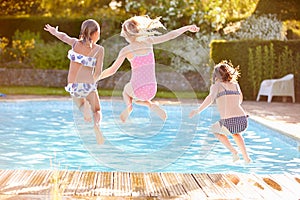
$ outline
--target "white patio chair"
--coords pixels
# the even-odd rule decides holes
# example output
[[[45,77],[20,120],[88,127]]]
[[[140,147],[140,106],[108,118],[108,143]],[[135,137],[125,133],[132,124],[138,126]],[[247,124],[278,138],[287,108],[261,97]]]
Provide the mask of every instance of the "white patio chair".
[[[272,97],[275,96],[291,96],[292,98],[292,102],[295,103],[295,99],[294,82],[294,76],[293,74],[289,74],[279,79],[271,79],[263,80],[260,86],[256,101],[259,101],[261,95],[262,96],[268,96],[267,102],[269,103],[272,101]]]

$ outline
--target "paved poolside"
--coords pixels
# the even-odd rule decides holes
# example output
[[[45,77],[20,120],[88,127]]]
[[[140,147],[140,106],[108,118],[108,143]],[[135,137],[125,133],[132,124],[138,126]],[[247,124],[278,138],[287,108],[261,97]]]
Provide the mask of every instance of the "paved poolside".
[[[253,120],[254,120],[280,132],[297,140],[300,142],[300,105],[299,103],[289,103],[273,102],[271,103],[263,102],[247,101],[243,103],[243,106]]]

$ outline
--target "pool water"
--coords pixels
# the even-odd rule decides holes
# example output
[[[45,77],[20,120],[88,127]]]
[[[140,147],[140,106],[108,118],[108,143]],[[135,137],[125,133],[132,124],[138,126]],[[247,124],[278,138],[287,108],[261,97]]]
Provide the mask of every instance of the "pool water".
[[[91,123],[86,123],[82,120],[82,116],[74,106],[71,100],[52,100],[50,101],[28,101],[0,102],[0,169],[62,169],[92,171],[119,171],[142,172],[169,172],[192,173],[226,173],[235,172],[264,174],[289,172],[290,173],[300,173],[300,153],[297,149],[297,142],[255,122],[250,119],[247,131],[243,134],[247,149],[253,163],[245,165],[243,159],[233,164],[230,152],[209,132],[209,128],[219,117],[213,105],[192,120],[188,116],[189,112],[196,107],[188,104],[166,105],[162,106],[168,112],[168,119],[164,123],[145,107],[134,105],[134,111],[126,123],[121,123],[118,116],[125,107],[124,102],[106,100],[101,102],[103,117],[101,127],[106,141],[104,145],[97,145]]]

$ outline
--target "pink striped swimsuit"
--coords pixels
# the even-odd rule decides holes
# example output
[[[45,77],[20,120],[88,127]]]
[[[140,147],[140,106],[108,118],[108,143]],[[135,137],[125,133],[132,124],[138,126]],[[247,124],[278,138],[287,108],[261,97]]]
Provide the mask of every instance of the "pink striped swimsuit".
[[[144,100],[145,101],[153,99],[157,91],[157,84],[155,74],[155,66],[154,53],[150,52],[144,55],[135,55],[130,61],[132,69],[132,73],[130,82],[132,86],[134,93],[135,97],[140,100]]]

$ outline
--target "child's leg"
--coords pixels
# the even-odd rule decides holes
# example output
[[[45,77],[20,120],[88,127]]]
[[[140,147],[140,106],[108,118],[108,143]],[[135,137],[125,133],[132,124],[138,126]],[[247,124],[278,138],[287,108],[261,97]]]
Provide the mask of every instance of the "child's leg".
[[[84,102],[83,109],[83,113],[85,121],[90,122],[92,121],[91,112],[90,113],[91,109],[89,102],[86,100]]]
[[[154,112],[164,121],[167,119],[167,115],[165,111],[158,105],[149,100],[149,101],[136,100],[135,103],[143,106],[147,106],[150,110]]]
[[[156,104],[151,102],[152,101],[148,101],[150,102],[150,107],[151,111],[154,111],[164,122],[167,118],[167,115],[165,111],[166,110],[163,110],[160,106]]]
[[[100,102],[99,97],[97,92],[91,92],[87,97],[87,102],[88,100],[91,106],[91,109],[93,113],[94,117],[94,130],[96,135],[96,139],[99,145],[104,143],[104,139],[102,133],[100,129],[100,125],[102,117],[102,114],[100,108]]]
[[[143,106],[147,106],[150,110],[154,112],[164,121],[167,119],[167,115],[165,111],[158,105],[154,103],[151,101],[146,101],[136,100],[135,103]]]
[[[246,163],[250,163],[251,161],[251,160],[248,155],[246,149],[243,137],[239,134],[233,134],[233,137],[237,145],[240,149],[242,153],[244,159]]]
[[[84,120],[91,123],[92,119],[90,111],[90,106],[87,100],[83,98],[79,98],[73,97],[73,101],[79,109],[83,114],[84,116]]]
[[[238,153],[236,150],[231,144],[227,136],[223,135],[224,134],[214,133],[215,135],[222,144],[231,152],[233,156],[233,160],[234,162],[238,160],[239,160]]]
[[[120,118],[122,122],[125,122],[131,113],[132,111],[132,105],[133,95],[134,95],[132,87],[130,83],[127,83],[124,88],[122,95],[123,95],[123,99],[126,105],[126,107],[122,113],[120,114]]]

